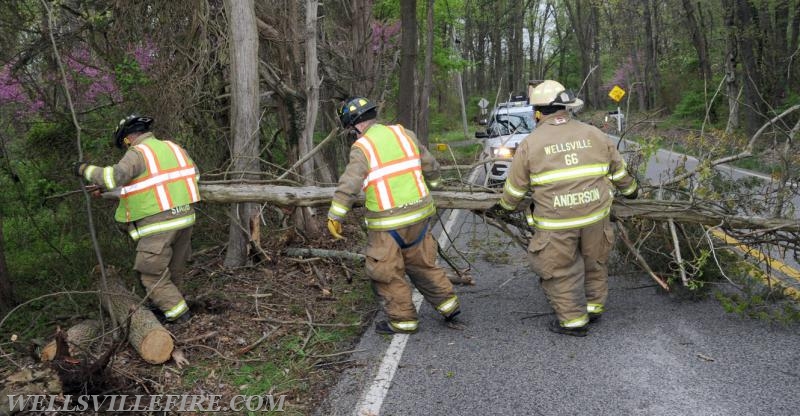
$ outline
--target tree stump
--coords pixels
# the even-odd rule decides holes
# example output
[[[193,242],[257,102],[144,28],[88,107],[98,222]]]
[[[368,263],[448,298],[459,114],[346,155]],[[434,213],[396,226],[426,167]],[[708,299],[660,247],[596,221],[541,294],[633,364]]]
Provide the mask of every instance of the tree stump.
[[[76,357],[91,349],[92,345],[98,338],[100,334],[101,328],[100,322],[95,320],[85,320],[69,328],[66,332],[67,341],[69,346],[69,356]],[[47,344],[42,350],[40,355],[41,361],[50,361],[55,357],[57,346],[55,340]]]

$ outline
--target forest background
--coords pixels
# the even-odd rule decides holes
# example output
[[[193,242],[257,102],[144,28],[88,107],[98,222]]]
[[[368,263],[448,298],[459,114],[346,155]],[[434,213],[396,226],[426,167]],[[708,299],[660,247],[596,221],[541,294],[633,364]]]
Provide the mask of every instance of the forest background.
[[[627,1],[567,0],[258,0],[153,1],[15,0],[0,3],[0,310],[4,315],[17,304],[31,302],[4,321],[0,333],[40,338],[53,329],[53,316],[79,315],[97,308],[97,297],[69,294],[94,289],[97,277],[90,272],[98,261],[88,230],[87,203],[70,168],[77,159],[110,165],[121,157],[110,138],[118,120],[129,113],[153,115],[157,137],[170,138],[186,147],[201,169],[203,181],[333,186],[346,161],[349,139],[337,128],[336,109],[343,98],[361,94],[378,102],[382,121],[396,121],[416,131],[425,144],[469,138],[478,127],[478,100],[485,97],[493,104],[525,90],[529,80],[555,79],[579,93],[588,119],[618,107],[606,94],[617,84],[628,92],[621,103],[631,126],[641,122],[652,127],[636,140],[659,144],[663,132],[680,132],[680,143],[705,158],[734,151],[769,120],[800,101],[800,0],[649,0]],[[200,205],[201,215],[193,237],[195,250],[218,246],[219,266],[231,269],[252,265],[250,218],[261,215],[263,230],[278,230],[287,225],[280,211],[245,202],[231,206]],[[797,116],[783,118],[769,139],[758,144],[772,156],[748,164],[789,181],[797,177],[795,144],[784,137],[797,137]],[[113,202],[95,201],[89,204],[103,261],[130,270],[134,245],[118,230],[112,218]],[[297,208],[289,221],[308,239],[321,234],[317,212]],[[329,143],[307,161],[296,162],[327,137]],[[55,292],[67,294],[54,299],[31,300]]]

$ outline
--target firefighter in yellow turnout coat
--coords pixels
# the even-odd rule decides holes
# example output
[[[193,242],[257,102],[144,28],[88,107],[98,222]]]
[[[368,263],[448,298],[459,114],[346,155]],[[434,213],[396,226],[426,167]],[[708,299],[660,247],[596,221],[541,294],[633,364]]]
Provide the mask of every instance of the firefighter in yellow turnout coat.
[[[186,321],[189,316],[187,303],[172,279],[181,279],[187,261],[191,253],[190,239],[195,218],[194,210],[191,204],[200,201],[197,183],[198,179],[198,170],[186,151],[173,142],[156,139],[149,129],[154,119],[148,117],[132,115],[121,120],[114,134],[115,146],[127,149],[122,159],[113,166],[100,167],[81,162],[76,163],[76,174],[118,197],[120,201],[115,214],[116,221],[127,224],[129,236],[137,243],[134,269],[140,273],[141,282],[147,291],[152,302],[163,313],[165,321]]]
[[[577,336],[586,336],[589,322],[599,319],[604,310],[608,292],[608,272],[607,263],[614,239],[613,229],[609,219],[615,186],[626,198],[636,198],[638,192],[636,180],[627,171],[626,164],[614,145],[601,130],[572,118],[568,108],[581,106],[583,102],[557,82],[548,80],[535,87],[531,94],[531,102],[542,115],[535,130],[518,146],[499,206],[506,210],[514,210],[527,191],[531,191],[533,202],[532,215],[528,215],[528,223],[536,229],[528,248],[529,261],[534,271],[540,276],[542,287],[558,318],[549,325],[550,331]]]
[[[368,244],[366,250],[366,271],[379,295],[383,298],[388,321],[377,322],[375,328],[377,333],[388,334],[417,332],[418,318],[412,299],[412,289],[405,279],[406,273],[414,285],[446,320],[452,320],[460,311],[458,299],[443,269],[436,264],[436,243],[431,234],[429,218],[437,211],[427,185],[434,187],[440,176],[438,163],[426,148],[420,146],[414,133],[398,125],[383,125],[376,122],[377,113],[376,106],[365,98],[357,97],[346,101],[339,111],[339,117],[343,127],[355,130],[358,138],[352,146],[347,167],[339,180],[328,215],[328,228],[334,238],[342,238],[342,221],[361,191],[365,192],[367,213],[365,219],[368,230]]]

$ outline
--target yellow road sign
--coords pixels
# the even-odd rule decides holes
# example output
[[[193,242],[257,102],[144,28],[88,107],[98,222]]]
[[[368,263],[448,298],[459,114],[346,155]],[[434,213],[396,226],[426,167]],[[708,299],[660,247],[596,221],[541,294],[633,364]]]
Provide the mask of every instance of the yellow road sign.
[[[608,95],[610,98],[616,102],[618,102],[622,99],[625,94],[625,92],[622,88],[617,85],[615,85],[611,90]]]

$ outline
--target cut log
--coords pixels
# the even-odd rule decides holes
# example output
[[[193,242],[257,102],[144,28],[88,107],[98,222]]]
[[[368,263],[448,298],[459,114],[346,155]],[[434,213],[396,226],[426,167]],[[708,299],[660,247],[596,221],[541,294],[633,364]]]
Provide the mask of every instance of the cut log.
[[[129,319],[128,341],[145,361],[152,364],[160,364],[170,360],[174,345],[172,335],[159,322],[153,313],[142,305],[142,299],[128,291],[118,279],[110,279],[108,283],[109,287],[109,303],[117,320],[116,324],[121,328],[127,328]]]
[[[100,322],[95,320],[85,320],[69,328],[66,332],[67,340],[69,347],[69,355],[73,357],[78,357],[83,353],[90,350],[94,341],[99,339],[101,328]],[[41,361],[51,361],[55,356],[57,347],[55,340],[47,344],[42,350],[40,355]]]
[[[685,201],[669,201],[642,199],[635,200],[616,199],[612,207],[612,215],[618,218],[643,218],[661,221],[673,220],[680,223],[693,223],[712,226],[721,226],[738,229],[753,229],[796,232],[800,231],[800,220],[792,218],[766,218],[762,217],[733,215],[720,209],[716,206]],[[209,202],[222,203],[256,202],[287,206],[324,206],[330,204],[334,188],[310,186],[297,187],[247,184],[201,184],[200,191],[203,199]],[[485,210],[498,202],[501,196],[499,192],[471,191],[465,187],[464,191],[432,191],[437,208],[452,209]],[[524,206],[531,201],[523,201],[519,206]],[[363,205],[363,198],[356,203]]]

